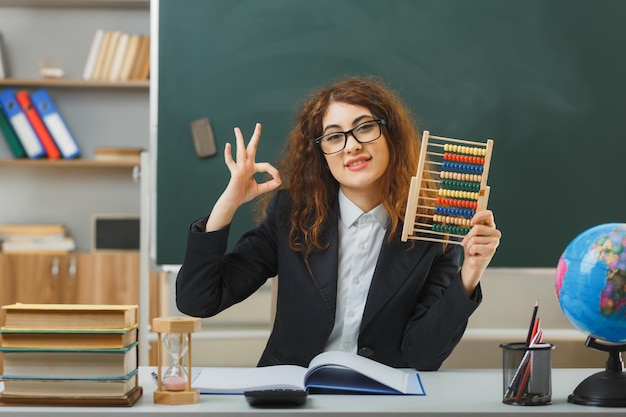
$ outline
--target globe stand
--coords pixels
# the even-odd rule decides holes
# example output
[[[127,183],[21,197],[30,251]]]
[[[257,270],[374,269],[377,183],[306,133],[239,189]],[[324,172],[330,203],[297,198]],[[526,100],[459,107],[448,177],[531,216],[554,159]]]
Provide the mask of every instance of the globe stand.
[[[609,353],[609,357],[606,363],[605,371],[599,372],[590,376],[585,379],[577,386],[572,394],[568,396],[568,402],[576,404],[605,407],[626,407],[626,373],[623,372],[623,363],[621,357],[621,352],[626,351],[626,344],[605,344],[597,342],[594,337],[589,336],[585,344],[587,346],[601,351],[605,351]]]

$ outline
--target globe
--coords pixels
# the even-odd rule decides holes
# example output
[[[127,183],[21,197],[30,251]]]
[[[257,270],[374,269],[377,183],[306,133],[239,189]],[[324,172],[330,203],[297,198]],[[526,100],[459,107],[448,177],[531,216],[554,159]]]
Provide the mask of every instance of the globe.
[[[557,296],[564,315],[576,329],[593,337],[611,343],[626,342],[626,223],[608,223],[592,227],[575,237],[564,250],[558,262],[555,284]]]

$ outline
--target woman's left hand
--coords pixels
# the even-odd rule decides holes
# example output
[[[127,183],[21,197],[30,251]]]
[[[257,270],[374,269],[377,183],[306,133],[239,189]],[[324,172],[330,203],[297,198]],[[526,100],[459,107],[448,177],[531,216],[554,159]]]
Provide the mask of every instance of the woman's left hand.
[[[496,227],[494,217],[492,211],[488,210],[481,210],[476,213],[472,219],[472,228],[462,241],[465,256],[461,272],[461,277],[463,285],[468,295],[472,294],[491,260],[500,242],[501,233]]]

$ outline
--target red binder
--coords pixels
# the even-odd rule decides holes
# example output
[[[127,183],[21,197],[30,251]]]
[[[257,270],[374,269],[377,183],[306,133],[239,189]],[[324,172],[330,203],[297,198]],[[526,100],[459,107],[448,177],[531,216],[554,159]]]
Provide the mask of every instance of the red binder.
[[[32,103],[28,94],[28,91],[23,90],[16,93],[16,98],[19,103],[40,140],[44,148],[49,159],[59,159],[61,155],[58,148],[42,120]]]

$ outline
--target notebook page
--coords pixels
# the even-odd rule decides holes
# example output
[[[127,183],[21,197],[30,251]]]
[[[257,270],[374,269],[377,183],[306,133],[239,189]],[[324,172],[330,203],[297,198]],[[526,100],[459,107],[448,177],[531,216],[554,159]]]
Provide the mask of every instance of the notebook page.
[[[279,365],[277,366],[272,366],[252,368],[234,367],[211,367],[203,368],[197,377],[192,381],[192,388],[198,389],[200,393],[242,393],[247,390],[264,389],[303,389],[304,376],[306,369],[298,366],[288,365]]]

